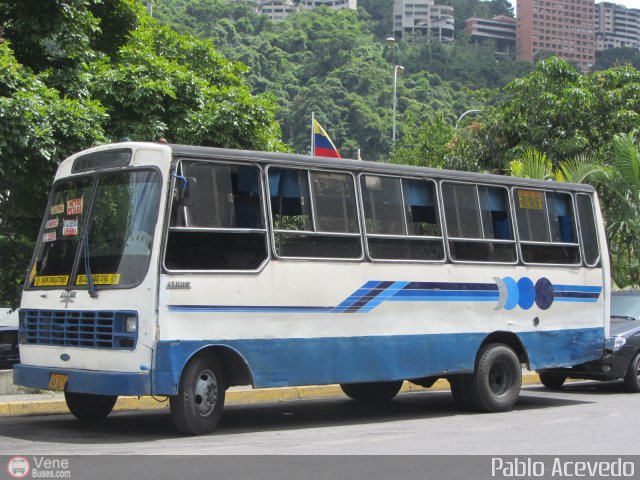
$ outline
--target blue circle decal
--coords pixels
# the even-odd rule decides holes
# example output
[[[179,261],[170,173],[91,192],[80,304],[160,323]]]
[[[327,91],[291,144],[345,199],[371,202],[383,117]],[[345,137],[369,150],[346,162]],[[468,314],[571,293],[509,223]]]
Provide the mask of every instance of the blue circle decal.
[[[516,282],[513,278],[509,277],[504,277],[503,280],[507,290],[507,300],[504,306],[505,310],[511,310],[515,308],[518,304],[519,296],[518,286]]]
[[[527,310],[531,308],[535,300],[536,296],[536,290],[532,280],[527,277],[522,277],[517,284],[518,288],[519,296],[518,304],[522,309]]]
[[[536,295],[535,300],[536,304],[539,308],[543,310],[547,310],[552,304],[554,300],[554,289],[552,283],[548,279],[543,277],[538,280],[535,285],[535,289]]]

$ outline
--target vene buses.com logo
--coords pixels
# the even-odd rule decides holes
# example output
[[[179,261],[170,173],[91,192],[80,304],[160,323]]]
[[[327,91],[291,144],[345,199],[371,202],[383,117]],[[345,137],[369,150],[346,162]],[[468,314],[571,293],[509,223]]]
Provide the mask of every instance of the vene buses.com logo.
[[[22,479],[27,477],[31,469],[29,461],[25,457],[17,456],[9,459],[7,466],[7,470],[9,474],[12,478]]]

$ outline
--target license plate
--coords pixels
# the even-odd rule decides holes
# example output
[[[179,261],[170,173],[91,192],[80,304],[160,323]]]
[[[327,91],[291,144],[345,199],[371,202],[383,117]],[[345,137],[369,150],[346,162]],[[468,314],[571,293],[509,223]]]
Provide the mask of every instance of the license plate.
[[[64,391],[68,378],[67,374],[51,374],[49,383],[48,388],[49,390],[58,391]]]

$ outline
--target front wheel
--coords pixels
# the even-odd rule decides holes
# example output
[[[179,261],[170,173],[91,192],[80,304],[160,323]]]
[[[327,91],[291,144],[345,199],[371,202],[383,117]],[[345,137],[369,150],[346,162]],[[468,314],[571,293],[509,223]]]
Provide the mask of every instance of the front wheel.
[[[542,384],[547,388],[551,390],[560,390],[562,387],[567,377],[563,375],[543,372],[538,372],[538,375]]]
[[[624,379],[626,390],[632,393],[640,393],[640,352],[638,352],[633,358],[629,365],[626,373]]]
[[[104,420],[112,411],[118,397],[114,396],[99,395],[82,393],[69,392],[65,391],[64,394],[67,406],[72,414],[80,420],[88,422],[98,422]]]
[[[518,399],[521,386],[521,364],[515,352],[506,344],[487,344],[480,350],[475,372],[468,377],[467,384],[468,390],[473,406],[480,411],[491,412],[502,412],[511,410]]]
[[[223,371],[217,357],[213,355],[199,355],[188,363],[181,376],[177,395],[170,397],[170,409],[172,422],[177,430],[183,434],[196,435],[210,433],[216,428],[222,414],[226,389]]]
[[[341,384],[340,387],[346,395],[355,400],[365,403],[381,403],[389,401],[397,395],[401,388],[403,383],[402,381],[398,381],[394,382],[375,382],[351,384]]]

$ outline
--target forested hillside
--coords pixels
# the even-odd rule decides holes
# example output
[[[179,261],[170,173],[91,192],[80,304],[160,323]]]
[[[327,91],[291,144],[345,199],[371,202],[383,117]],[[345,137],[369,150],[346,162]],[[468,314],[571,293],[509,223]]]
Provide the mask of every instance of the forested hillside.
[[[242,62],[249,68],[248,79],[257,92],[271,93],[279,106],[278,118],[283,129],[283,142],[290,143],[299,154],[308,152],[311,111],[325,127],[344,156],[355,157],[359,148],[366,159],[389,159],[391,154],[393,68],[396,63],[406,68],[398,81],[398,131],[402,131],[424,121],[441,115],[452,126],[460,114],[469,109],[479,109],[492,99],[495,89],[533,69],[530,64],[496,60],[491,46],[471,46],[460,29],[460,39],[454,45],[397,43],[390,46],[385,40],[390,34],[392,0],[361,0],[357,11],[320,9],[291,16],[284,21],[275,22],[255,13],[255,2],[211,0],[155,0],[153,13],[157,19],[178,31],[212,39],[216,49],[228,58]],[[463,17],[470,15],[490,16],[511,13],[508,1],[449,0]]]

